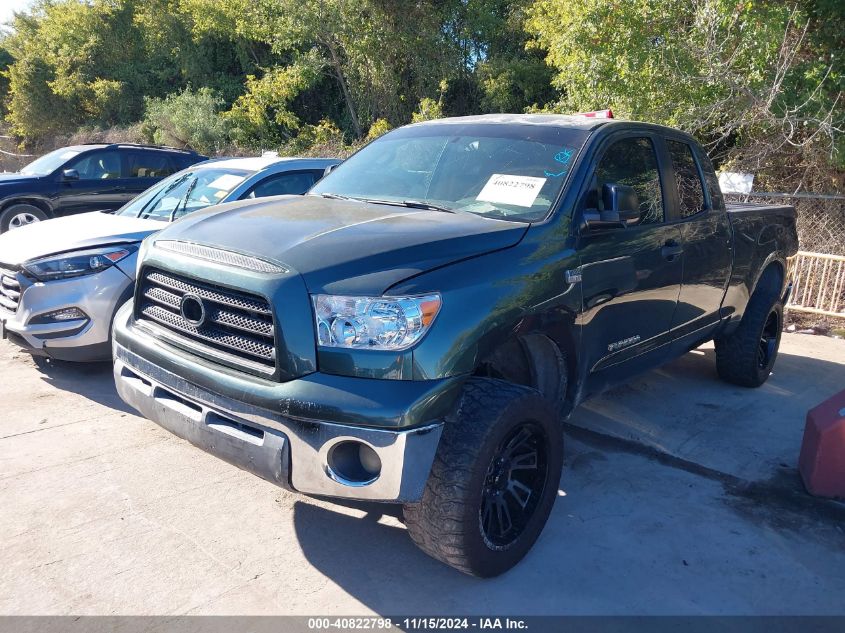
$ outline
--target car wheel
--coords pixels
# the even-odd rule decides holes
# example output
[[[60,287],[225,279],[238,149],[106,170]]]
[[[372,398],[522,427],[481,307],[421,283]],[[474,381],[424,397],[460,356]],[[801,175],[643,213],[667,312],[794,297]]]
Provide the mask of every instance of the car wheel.
[[[760,386],[769,378],[777,356],[783,325],[783,307],[778,296],[779,287],[768,279],[763,280],[751,298],[739,326],[730,336],[716,339],[715,344],[717,373],[722,380],[736,385],[753,388]]]
[[[467,382],[457,412],[446,421],[434,463],[421,502],[404,506],[404,518],[411,538],[427,554],[467,574],[483,577],[497,576],[516,565],[530,549],[543,529],[557,495],[563,459],[563,433],[554,406],[533,389],[493,379],[473,378]]]
[[[0,216],[0,233],[15,229],[23,226],[48,219],[47,215],[41,210],[31,205],[25,204],[15,204],[4,210]]]

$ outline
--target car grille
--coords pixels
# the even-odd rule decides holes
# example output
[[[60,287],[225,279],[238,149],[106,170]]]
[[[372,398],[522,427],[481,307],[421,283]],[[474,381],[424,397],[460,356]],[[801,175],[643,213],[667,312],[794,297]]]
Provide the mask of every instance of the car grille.
[[[0,307],[12,312],[16,312],[19,304],[21,293],[21,287],[14,272],[6,269],[0,269]]]
[[[136,304],[136,317],[151,322],[188,340],[212,358],[233,362],[243,361],[252,366],[259,365],[266,373],[275,370],[275,330],[271,307],[265,299],[237,292],[218,286],[182,277],[172,273],[147,268],[143,273]],[[204,309],[204,318],[198,323],[190,323],[182,313],[183,300],[187,296],[198,299]]]

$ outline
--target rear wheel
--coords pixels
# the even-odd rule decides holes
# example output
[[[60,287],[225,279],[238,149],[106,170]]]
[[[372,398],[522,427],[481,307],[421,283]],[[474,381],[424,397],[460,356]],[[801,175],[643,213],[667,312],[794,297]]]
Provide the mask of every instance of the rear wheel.
[[[15,204],[3,211],[0,215],[0,233],[25,226],[37,222],[42,221],[47,219],[47,215],[41,210],[31,205],[25,204]]]
[[[493,379],[473,378],[468,381],[456,414],[447,420],[421,503],[405,505],[404,514],[410,536],[418,546],[431,556],[468,574],[485,577],[501,574],[517,564],[531,548],[544,527],[557,494],[563,458],[562,429],[553,406],[535,390]]]
[[[747,387],[759,387],[769,378],[777,356],[783,324],[783,308],[778,295],[780,285],[769,280],[761,280],[761,284],[752,296],[739,326],[730,336],[716,339],[715,343],[717,372],[721,379],[736,385]]]

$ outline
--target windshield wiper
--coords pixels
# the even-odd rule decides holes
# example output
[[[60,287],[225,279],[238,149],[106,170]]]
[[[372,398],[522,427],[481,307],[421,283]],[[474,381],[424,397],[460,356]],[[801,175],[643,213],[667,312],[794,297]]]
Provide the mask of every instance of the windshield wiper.
[[[329,192],[319,194],[322,198],[344,200],[354,200],[367,203],[397,206],[403,206],[409,208],[428,210],[449,213],[456,213],[456,210],[423,201],[413,200],[391,200],[353,197]]]
[[[375,204],[380,204],[398,206],[403,206],[409,208],[428,210],[449,213],[456,213],[457,211],[453,209],[437,205],[423,201],[411,200],[393,200],[371,199],[360,199],[364,202]]]
[[[141,208],[138,212],[135,217],[143,219],[147,219],[147,215],[142,218],[143,215],[150,206],[159,201],[172,190],[180,184],[184,182],[191,174],[186,174],[186,175],[178,179],[169,185],[163,192],[159,192],[148,200]]]
[[[184,197],[180,204],[177,204],[171,212],[169,218],[169,222],[173,222],[176,215],[181,206],[183,211],[187,208],[188,200],[194,188],[198,182],[198,177],[195,177],[194,179],[188,186]]]

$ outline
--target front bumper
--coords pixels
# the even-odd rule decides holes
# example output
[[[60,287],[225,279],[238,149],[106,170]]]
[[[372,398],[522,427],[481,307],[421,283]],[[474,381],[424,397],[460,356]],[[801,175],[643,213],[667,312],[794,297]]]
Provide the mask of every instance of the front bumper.
[[[103,360],[109,358],[110,352],[109,342],[111,321],[118,306],[130,297],[133,283],[118,267],[114,266],[97,274],[64,280],[34,283],[18,273],[17,278],[21,284],[21,294],[17,310],[13,313],[0,307],[0,318],[3,322],[5,335],[10,341],[37,355],[72,361]],[[86,314],[88,318],[40,323],[39,317],[53,311],[76,307]]]
[[[119,344],[114,343],[114,377],[120,397],[144,416],[198,447],[230,463],[283,487],[307,494],[392,502],[407,502],[420,500],[442,432],[442,421],[409,430],[388,430],[289,418],[212,392],[192,384],[180,377],[150,363]],[[363,443],[375,451],[381,462],[381,470],[376,480],[365,484],[345,480],[329,467],[328,455],[333,447],[350,439]]]

